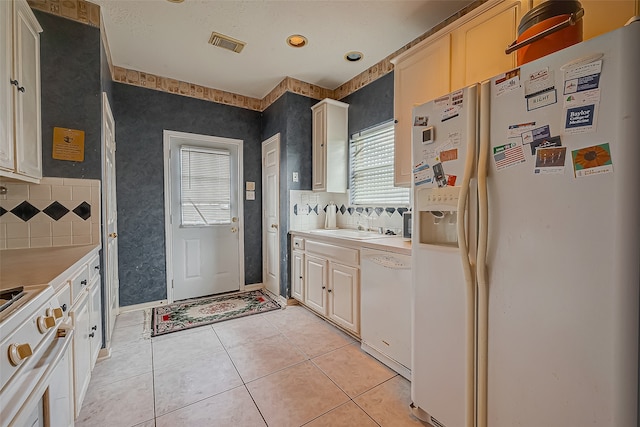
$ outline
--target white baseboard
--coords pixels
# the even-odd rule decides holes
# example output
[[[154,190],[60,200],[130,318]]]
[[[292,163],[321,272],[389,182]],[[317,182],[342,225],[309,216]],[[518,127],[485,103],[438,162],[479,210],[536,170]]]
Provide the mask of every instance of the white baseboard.
[[[251,291],[260,289],[264,288],[264,287],[263,283],[254,283],[256,284],[244,285],[244,291]],[[240,291],[242,291],[241,289]]]
[[[124,306],[119,307],[119,314],[151,308],[162,305],[168,304],[168,300],[164,299],[166,300],[161,300],[144,303],[134,305]]]
[[[361,349],[375,358],[411,382],[411,370],[400,363],[380,352],[376,349],[370,346],[364,342],[361,342]]]

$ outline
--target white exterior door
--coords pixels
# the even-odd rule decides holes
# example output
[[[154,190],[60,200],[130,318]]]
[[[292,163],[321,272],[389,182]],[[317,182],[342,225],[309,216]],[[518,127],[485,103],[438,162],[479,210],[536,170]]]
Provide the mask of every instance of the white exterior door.
[[[238,140],[177,132],[165,131],[165,185],[168,220],[167,231],[167,252],[168,300],[173,301],[239,290],[244,283],[243,248],[241,192],[242,141]]]
[[[262,143],[262,161],[263,167],[262,180],[263,202],[263,281],[267,290],[276,295],[280,295],[279,288],[280,278],[279,269],[280,253],[279,212],[279,150],[280,136],[277,134]]]
[[[115,155],[116,151],[115,130],[115,124],[106,93],[103,93],[103,144],[104,162],[102,186],[104,235],[104,254],[103,261],[105,284],[105,320],[106,348],[110,347],[111,336],[115,326],[115,322],[119,309],[119,286],[118,263],[117,222],[116,183]]]

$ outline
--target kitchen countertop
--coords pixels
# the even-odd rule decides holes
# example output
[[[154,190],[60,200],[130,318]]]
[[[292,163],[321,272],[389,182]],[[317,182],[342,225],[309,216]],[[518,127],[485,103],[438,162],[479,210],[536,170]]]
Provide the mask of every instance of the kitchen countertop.
[[[10,249],[0,251],[0,289],[8,289],[18,286],[43,285],[50,284],[55,286],[59,277],[68,270],[88,261],[101,245],[83,245],[81,246],[71,246],[40,248]]]
[[[317,233],[313,233],[309,230],[303,231],[292,230],[288,233],[292,235],[301,236],[305,238],[320,241],[337,243],[344,245],[361,248],[369,248],[401,254],[407,255],[411,255],[411,241],[399,236],[378,237],[371,239],[355,239],[341,236],[329,235]]]

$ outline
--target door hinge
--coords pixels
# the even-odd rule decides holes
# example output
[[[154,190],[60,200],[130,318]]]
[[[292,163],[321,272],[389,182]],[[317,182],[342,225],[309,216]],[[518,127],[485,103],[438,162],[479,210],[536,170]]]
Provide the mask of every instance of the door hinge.
[[[172,278],[171,283],[171,287],[173,290],[174,286],[174,281]]]

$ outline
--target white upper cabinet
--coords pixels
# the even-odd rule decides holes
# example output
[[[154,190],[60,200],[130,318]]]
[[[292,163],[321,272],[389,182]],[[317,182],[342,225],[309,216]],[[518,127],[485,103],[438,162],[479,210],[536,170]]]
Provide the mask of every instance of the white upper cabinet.
[[[325,99],[312,107],[312,119],[313,123],[312,140],[312,190],[342,193],[346,192],[347,186],[348,152],[348,104],[329,99]]]
[[[15,0],[13,1],[0,1],[0,19],[1,25],[0,57],[0,176],[4,176],[37,183],[42,176],[41,110],[40,103],[40,38],[39,33],[43,31],[25,0]]]
[[[450,92],[450,36],[447,34],[442,37],[420,44],[393,60],[394,66],[394,114],[395,118],[394,147],[394,186],[410,186],[412,175],[411,153],[412,149],[411,141],[413,124],[412,119],[412,111],[413,107]]]

